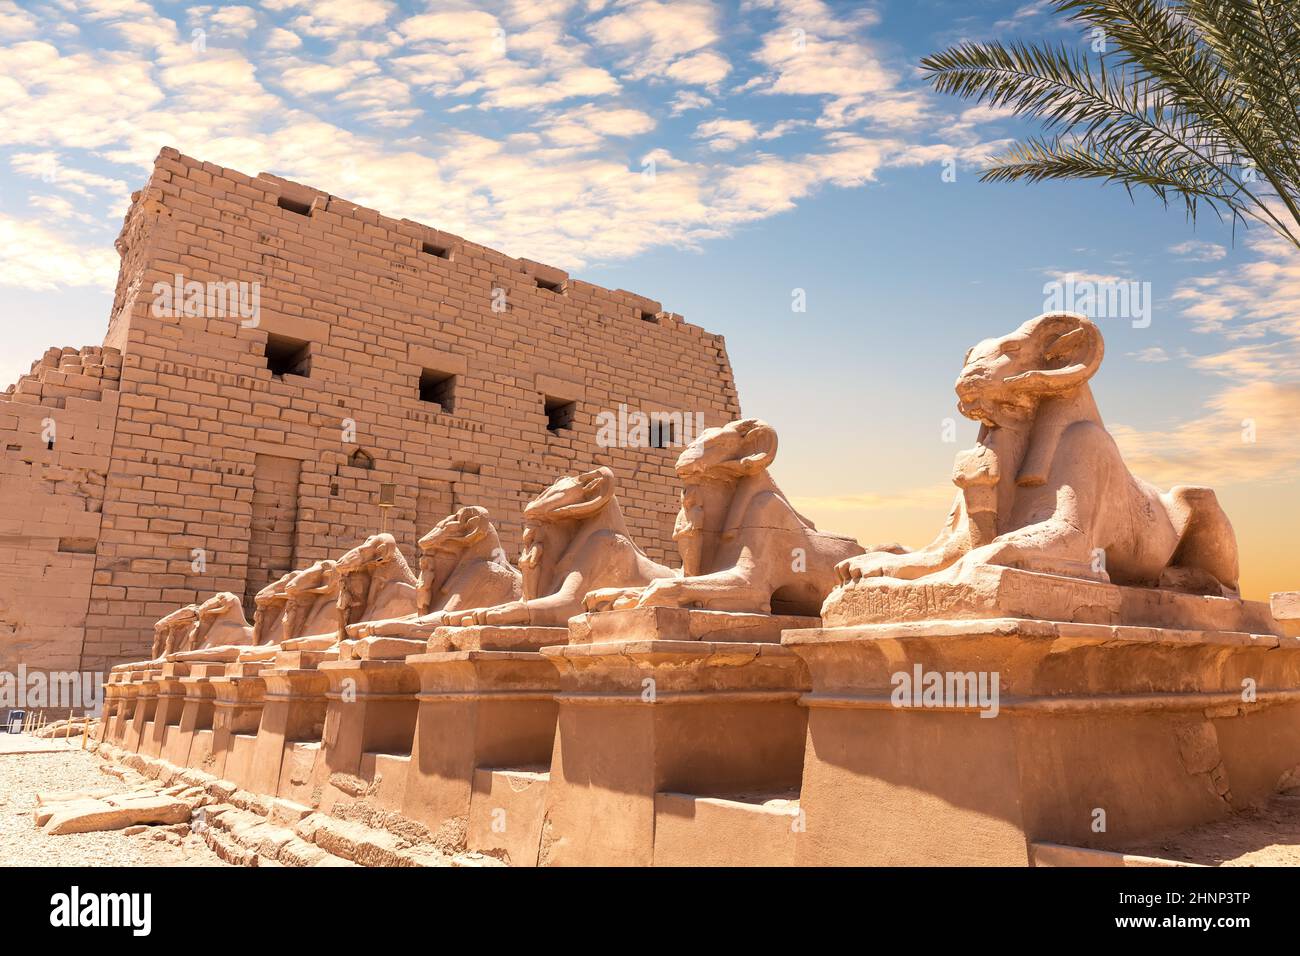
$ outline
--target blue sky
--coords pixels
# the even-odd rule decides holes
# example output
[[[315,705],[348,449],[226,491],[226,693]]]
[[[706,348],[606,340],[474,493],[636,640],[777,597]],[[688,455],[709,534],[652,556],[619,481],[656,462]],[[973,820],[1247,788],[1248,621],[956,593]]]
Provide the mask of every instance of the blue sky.
[[[999,112],[928,91],[916,62],[959,39],[1022,38],[1082,46],[1092,38],[1039,3],[931,0],[825,4],[819,0],[553,0],[418,4],[371,0],[189,5],[158,0],[59,0],[31,5],[0,0],[0,302],[7,323],[0,378],[8,384],[50,344],[95,344],[105,329],[118,260],[112,245],[129,197],[163,145],[248,173],[275,172],[397,216],[406,216],[512,253],[561,266],[592,282],[638,291],[727,338],[746,413],[770,419],[783,437],[777,477],[818,522],[870,539],[920,544],[943,520],[952,453],[974,437],[974,424],[958,419],[957,445],[940,440],[943,418],[956,418],[951,387],[966,347],[1043,312],[1044,283],[1065,274],[1151,283],[1151,326],[1105,319],[1108,356],[1095,384],[1105,418],[1138,472],[1163,485],[1196,480],[1221,487],[1247,549],[1246,564],[1269,589],[1300,585],[1295,498],[1300,482],[1300,260],[1258,227],[1236,232],[1206,216],[1193,229],[1179,209],[1100,185],[996,186],[978,183],[979,162],[1027,128]],[[792,312],[794,290],[803,290],[808,311]],[[1244,420],[1256,423],[1256,441],[1242,442]]]

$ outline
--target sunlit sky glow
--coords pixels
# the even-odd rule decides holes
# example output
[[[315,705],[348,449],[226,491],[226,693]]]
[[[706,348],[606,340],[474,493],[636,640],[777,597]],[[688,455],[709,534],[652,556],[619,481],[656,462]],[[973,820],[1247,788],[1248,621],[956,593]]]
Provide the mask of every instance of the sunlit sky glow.
[[[919,57],[962,39],[1017,38],[1086,45],[1086,32],[1052,17],[1043,3],[942,0],[824,3],[819,0],[542,0],[420,4],[370,0],[189,5],[158,0],[0,0],[0,305],[6,329],[0,380],[11,383],[48,346],[94,344],[103,338],[118,260],[112,245],[128,202],[162,145],[251,174],[266,170],[521,256],[565,267],[586,280],[640,292],[727,338],[745,412],[776,424],[783,443],[775,471],[789,494],[820,524],[872,542],[926,543],[948,509],[951,455],[974,438],[974,424],[958,418],[957,444],[942,441],[943,419],[956,417],[951,387],[966,347],[1043,311],[1043,283],[1064,274],[1151,283],[1151,325],[1106,319],[1107,359],[1094,384],[1105,418],[1136,472],[1160,484],[1201,481],[1218,487],[1242,538],[1244,585],[1251,597],[1300,585],[1300,256],[1256,226],[1246,231],[1203,215],[1195,225],[1150,197],[1088,184],[1018,187],[978,184],[978,161],[1028,129],[1000,112],[930,92],[918,74]],[[791,311],[795,290],[804,290],[807,312]]]

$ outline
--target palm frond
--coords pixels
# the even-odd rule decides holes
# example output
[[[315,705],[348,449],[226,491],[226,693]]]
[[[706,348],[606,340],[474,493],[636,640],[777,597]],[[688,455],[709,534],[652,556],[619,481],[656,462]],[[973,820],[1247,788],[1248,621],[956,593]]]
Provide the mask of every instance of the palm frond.
[[[1263,114],[1247,99],[1247,77],[1230,71],[1206,40],[1206,35],[1183,2],[1160,0],[1053,0],[1058,11],[1075,19],[1102,28],[1116,47],[1117,61],[1149,78],[1188,121],[1203,125],[1233,147],[1237,163],[1248,161],[1264,177],[1295,218],[1300,221],[1300,205],[1295,204],[1291,196],[1300,186],[1286,170],[1294,163],[1280,154],[1278,137],[1271,135]],[[1220,13],[1219,29],[1240,38],[1240,25],[1250,4],[1249,0],[1222,0],[1211,13]]]
[[[1189,218],[1195,219],[1200,203],[1204,204],[1220,215],[1224,211],[1232,212],[1234,189],[1215,171],[1201,164],[1158,157],[1151,154],[1116,149],[1109,144],[1072,140],[1066,136],[1054,140],[1030,139],[993,158],[989,169],[983,172],[980,180],[988,182],[1071,180],[1091,179],[1119,183],[1131,192],[1134,187],[1147,188],[1166,204],[1174,197],[1184,201]]]
[[[996,160],[983,178],[997,182],[1051,179],[1097,179],[1150,189],[1163,200],[1181,197],[1193,219],[1200,204],[1261,221],[1300,247],[1300,67],[1300,4],[1293,0],[1051,0],[1058,13],[1103,31],[1108,51],[1093,60],[1077,48],[1017,43],[965,43],[925,58],[921,65],[935,90],[998,106],[1041,123],[1055,140],[1029,140]]]

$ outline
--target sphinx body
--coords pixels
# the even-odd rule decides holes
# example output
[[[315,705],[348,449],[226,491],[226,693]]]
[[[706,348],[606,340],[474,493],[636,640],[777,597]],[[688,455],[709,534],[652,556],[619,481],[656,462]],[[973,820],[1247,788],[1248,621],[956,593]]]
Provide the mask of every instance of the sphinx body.
[[[155,628],[155,641],[152,653],[154,660],[164,660],[168,654],[187,645],[189,637],[199,620],[200,604],[191,604],[178,609],[160,620]]]
[[[484,507],[464,507],[445,519],[419,540],[421,572],[417,588],[417,608],[414,614],[387,620],[370,620],[348,626],[348,636],[355,638],[378,637],[426,638],[454,612],[517,601],[523,597],[522,574],[506,559],[498,533]]]
[[[569,618],[583,612],[583,597],[593,589],[638,587],[675,573],[670,569],[653,561],[633,542],[615,494],[615,476],[606,466],[582,474],[559,479],[524,508],[523,548],[519,560],[523,591],[522,598],[495,605],[450,612],[445,615],[447,625],[479,625],[564,626]]]
[[[335,619],[338,596],[342,580],[337,561],[326,559],[313,564],[293,574],[285,587],[286,603],[281,633],[281,642],[309,635],[324,633],[330,630]]]
[[[255,597],[254,623],[250,626],[246,621],[241,602],[236,595],[228,593],[219,594],[198,607],[199,618],[195,631],[182,648],[175,648],[168,659],[195,662],[223,662],[249,658],[259,648],[264,648],[263,657],[270,659],[277,646],[270,641],[281,622],[287,601],[286,588],[293,575],[289,573],[262,589]]]
[[[254,640],[254,629],[246,620],[240,598],[231,592],[220,592],[197,607],[197,622],[188,633],[185,641],[167,654],[168,661],[206,661],[235,660],[242,649],[251,645]]]
[[[324,560],[315,562],[306,568],[291,572],[262,590],[255,598],[254,640],[252,645],[241,650],[236,659],[243,662],[272,661],[286,641],[330,627],[333,620],[340,578],[336,571],[336,561]]]
[[[369,537],[365,542],[342,555],[323,576],[318,589],[310,589],[321,593],[332,592],[334,596],[333,615],[328,628],[308,635],[286,639],[281,646],[288,650],[320,650],[332,647],[349,638],[347,627],[366,621],[406,617],[416,613],[419,582],[404,558],[393,535],[384,533]],[[294,583],[290,582],[289,592],[294,593]]]
[[[273,643],[282,635],[283,624],[289,601],[287,587],[296,572],[289,572],[259,591],[254,599],[255,606],[253,623],[254,633],[254,645],[261,645]]]
[[[1100,331],[1092,321],[1071,313],[1047,313],[1028,322],[1008,335],[983,341],[969,351],[956,385],[960,412],[981,423],[976,447],[957,456],[953,479],[959,491],[945,527],[931,544],[917,551],[898,554],[870,553],[844,561],[836,569],[846,587],[871,577],[959,579],[970,567],[996,565],[1136,586],[1161,587],[1206,594],[1237,597],[1238,561],[1235,534],[1212,489],[1184,484],[1164,493],[1128,472],[1116,444],[1102,422],[1088,382],[1100,364],[1105,350]]]
[[[165,662],[169,654],[175,651],[178,646],[185,646],[189,632],[195,627],[198,620],[199,605],[193,604],[176,609],[154,624],[154,638],[151,648],[149,660],[115,665],[111,670],[117,672],[124,672]]]
[[[741,612],[817,615],[824,599],[837,584],[835,564],[864,551],[854,539],[820,531],[792,507],[767,471],[777,453],[777,433],[768,423],[749,418],[705,431],[683,451],[675,466],[684,485],[674,535],[683,563],[680,575],[661,578],[642,588],[595,591],[584,600],[588,610],[629,607],[674,606]]]

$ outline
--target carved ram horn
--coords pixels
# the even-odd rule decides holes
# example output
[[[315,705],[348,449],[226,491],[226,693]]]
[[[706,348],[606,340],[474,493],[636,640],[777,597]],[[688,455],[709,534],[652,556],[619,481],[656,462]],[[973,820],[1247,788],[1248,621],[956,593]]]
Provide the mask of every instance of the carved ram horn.
[[[1100,331],[1091,320],[1075,313],[1048,313],[1035,320],[1035,334],[1054,334],[1063,321],[1071,328],[1057,335],[1043,349],[1044,360],[1068,358],[1071,363],[1059,369],[1037,369],[1008,378],[1006,382],[1023,386],[1035,392],[1061,393],[1082,385],[1097,371],[1104,355],[1104,344]]]
[[[489,525],[488,514],[485,508],[474,506],[461,508],[457,515],[457,522],[467,530],[461,538],[466,546],[475,544],[483,539],[487,535]]]
[[[612,470],[603,466],[579,476],[585,495],[584,501],[560,507],[550,513],[549,519],[570,520],[589,517],[601,511],[614,496],[615,480]]]
[[[1056,335],[1043,349],[1044,360],[1065,359],[1071,363],[1060,369],[1036,371],[1013,377],[1007,381],[1024,381],[1029,389],[1047,397],[1062,394],[1082,385],[1096,372],[1104,354],[1104,344],[1100,331],[1092,321],[1073,313],[1054,313],[1040,317],[1034,331],[1045,330],[1044,335]],[[1055,402],[1046,401],[1039,404],[1027,447],[1017,477],[1017,485],[1021,487],[1039,487],[1047,481],[1062,431],[1073,420],[1068,411]],[[1066,331],[1059,332],[1062,322],[1067,326]]]
[[[745,441],[749,454],[735,462],[737,472],[741,474],[754,474],[770,466],[776,455],[778,444],[777,433],[772,426],[759,419],[745,419],[736,423],[737,430]]]

